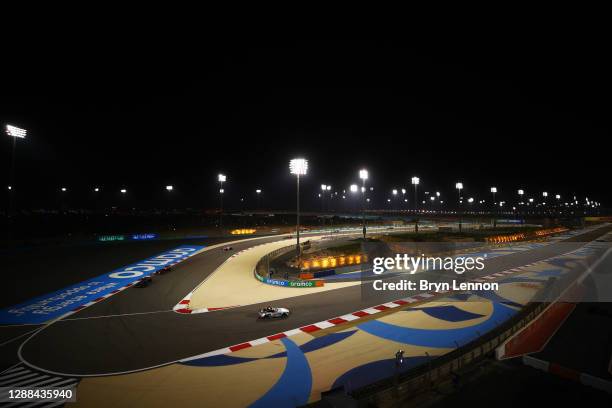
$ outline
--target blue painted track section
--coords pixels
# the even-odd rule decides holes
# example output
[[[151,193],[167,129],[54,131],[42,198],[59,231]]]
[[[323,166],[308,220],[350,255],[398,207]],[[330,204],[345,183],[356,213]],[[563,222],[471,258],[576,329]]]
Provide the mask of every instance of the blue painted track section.
[[[305,356],[300,349],[294,342],[287,338],[280,339],[286,348],[287,356],[286,366],[283,373],[280,378],[266,394],[252,404],[251,407],[262,408],[274,407],[277,408],[291,408],[305,405],[308,401],[312,384],[312,376],[309,364]]]
[[[468,343],[478,337],[491,330],[516,313],[516,310],[494,301],[493,306],[493,311],[489,318],[478,324],[471,326],[452,329],[424,329],[404,327],[391,324],[376,320],[369,321],[356,326],[360,329],[372,335],[396,342],[426,347],[445,348],[454,348]]]
[[[48,294],[37,297],[17,305],[0,310],[0,324],[41,324],[59,317],[77,308],[138,280],[144,277],[149,276],[168,265],[176,263],[188,258],[204,247],[196,245],[187,245],[178,247],[134,264],[123,267],[111,272],[62,289]]]

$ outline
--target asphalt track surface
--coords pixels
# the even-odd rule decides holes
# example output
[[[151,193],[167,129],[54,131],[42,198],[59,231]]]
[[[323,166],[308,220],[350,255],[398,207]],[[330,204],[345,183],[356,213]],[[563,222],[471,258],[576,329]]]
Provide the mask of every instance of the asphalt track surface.
[[[150,287],[143,289],[129,289],[64,319],[43,327],[33,335],[27,335],[19,350],[22,361],[35,368],[57,374],[77,376],[118,374],[150,368],[175,362],[181,359],[317,322],[396,299],[405,295],[386,291],[378,292],[376,297],[363,297],[360,285],[316,294],[299,296],[283,300],[282,306],[292,309],[292,316],[284,320],[260,321],[256,319],[257,310],[268,304],[252,305],[208,313],[186,315],[173,312],[171,308],[232,254],[219,249],[202,253],[176,266],[174,271],[158,278]],[[494,258],[487,260],[485,269],[477,274],[465,275],[466,280],[546,259],[576,249],[610,231],[612,227],[608,226],[563,241],[532,250]],[[235,252],[249,247],[254,243],[247,242],[233,245]],[[274,237],[254,242],[260,243],[283,239]]]

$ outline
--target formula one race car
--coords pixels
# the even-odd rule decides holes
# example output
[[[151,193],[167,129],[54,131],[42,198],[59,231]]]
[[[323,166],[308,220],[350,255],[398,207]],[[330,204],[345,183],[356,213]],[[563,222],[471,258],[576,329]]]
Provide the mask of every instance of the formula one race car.
[[[134,286],[136,288],[142,288],[146,287],[150,284],[152,283],[152,277],[150,276],[146,276],[138,281]]]
[[[258,316],[259,319],[281,318],[285,318],[289,316],[290,313],[289,309],[283,308],[267,307],[260,310]]]
[[[225,246],[227,247],[223,247],[223,251],[229,251],[233,250],[233,247],[229,246]]]
[[[172,271],[173,270],[172,267],[168,266],[166,266],[156,272],[157,275],[161,275]]]

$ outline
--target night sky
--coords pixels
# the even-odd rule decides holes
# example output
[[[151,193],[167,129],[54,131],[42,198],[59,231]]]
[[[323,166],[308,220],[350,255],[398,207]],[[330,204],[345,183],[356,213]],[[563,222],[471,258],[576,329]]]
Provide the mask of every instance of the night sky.
[[[410,187],[410,176],[419,175],[422,189],[454,194],[455,181],[463,181],[466,195],[489,199],[489,186],[498,186],[500,199],[514,199],[517,188],[523,187],[529,196],[540,197],[542,192],[587,195],[609,207],[609,148],[602,143],[610,134],[610,64],[596,44],[538,41],[520,44],[446,42],[433,45],[391,41],[203,42],[195,44],[148,43],[141,39],[118,46],[94,44],[78,53],[55,47],[29,51],[21,67],[2,67],[8,80],[0,102],[0,121],[28,128],[28,138],[17,145],[16,184],[25,206],[50,206],[60,186],[67,186],[75,197],[85,197],[96,184],[110,194],[125,186],[140,203],[161,198],[165,184],[173,184],[184,205],[216,206],[216,173],[227,173],[227,204],[237,206],[239,197],[253,198],[255,188],[263,188],[267,207],[290,208],[294,202],[294,181],[288,172],[288,159],[300,155],[310,160],[310,171],[304,182],[305,202],[313,206],[321,182],[348,189],[362,166],[368,168],[381,205],[391,188]],[[2,186],[7,186],[11,139],[3,135],[0,146]]]

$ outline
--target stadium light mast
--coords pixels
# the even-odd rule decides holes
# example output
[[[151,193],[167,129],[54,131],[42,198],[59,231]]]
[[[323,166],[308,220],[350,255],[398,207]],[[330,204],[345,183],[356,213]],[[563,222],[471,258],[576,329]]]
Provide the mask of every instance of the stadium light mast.
[[[362,209],[362,228],[363,238],[365,241],[366,237],[366,233],[365,212],[365,198],[366,188],[365,184],[367,179],[368,179],[369,174],[367,170],[362,168],[359,172],[359,177],[362,181],[362,186],[361,191],[362,195],[361,199]]]
[[[463,189],[463,185],[462,182],[457,182],[455,186],[458,191],[458,204],[460,208],[461,200],[461,190]],[[462,230],[462,218],[460,214],[459,223],[459,232],[463,231]]]
[[[308,165],[308,161],[303,158],[297,158],[290,160],[289,166],[291,174],[296,175],[297,191],[296,198],[297,196],[296,205],[296,234],[297,240],[296,245],[296,249],[298,264],[299,266],[300,255],[301,257],[300,238],[300,207],[299,190],[299,186],[300,176],[307,175]]]
[[[223,183],[227,181],[227,179],[226,175],[219,173],[217,179],[219,183],[219,193],[220,207],[219,226],[222,227],[223,215],[223,193],[224,195]]]
[[[414,184],[415,200],[415,211],[418,210],[418,193],[417,191],[420,181],[419,177],[414,176],[411,178],[411,182],[413,186]]]
[[[260,198],[262,191],[261,189],[256,189],[255,192],[256,192],[257,202],[257,206],[258,210],[261,209],[260,206]]]
[[[7,218],[10,219],[12,210],[13,198],[15,191],[13,191],[14,187],[14,172],[16,160],[16,151],[17,139],[25,139],[27,134],[27,130],[23,128],[20,128],[6,123],[5,131],[7,135],[13,139],[11,159],[11,162],[9,170],[9,176],[8,195],[8,199]]]

